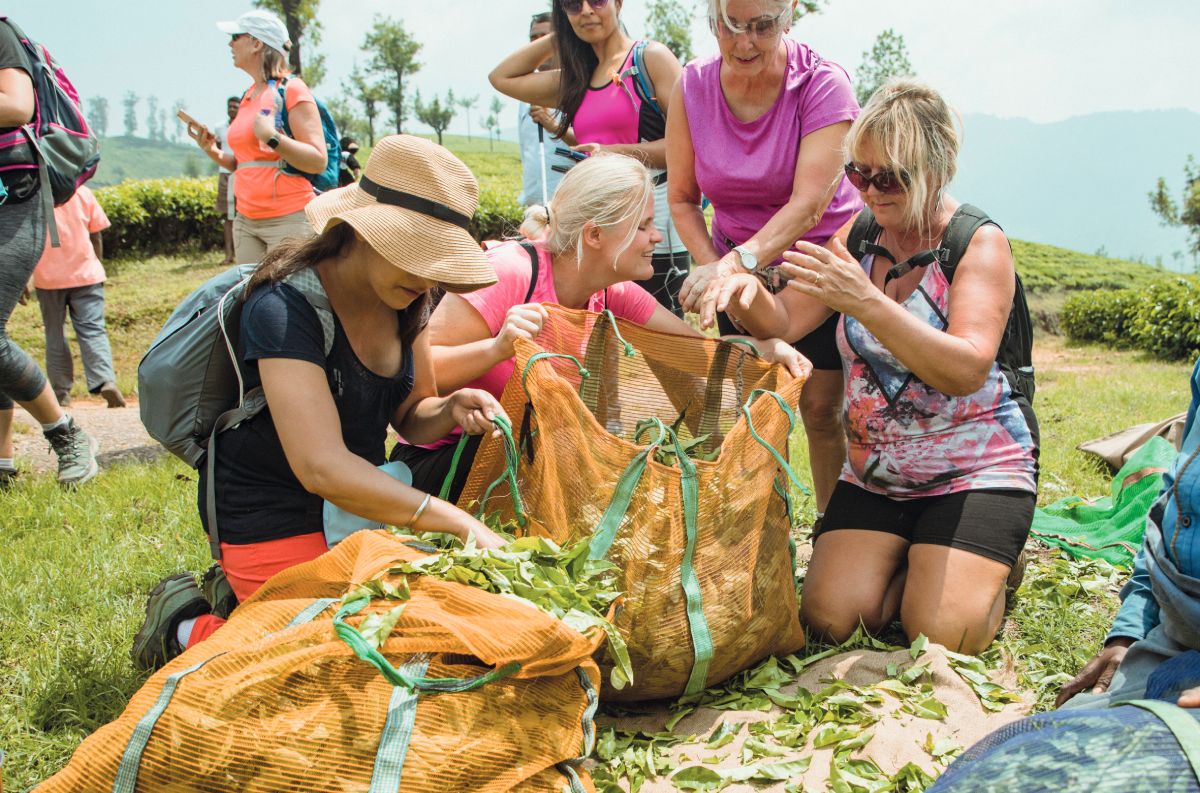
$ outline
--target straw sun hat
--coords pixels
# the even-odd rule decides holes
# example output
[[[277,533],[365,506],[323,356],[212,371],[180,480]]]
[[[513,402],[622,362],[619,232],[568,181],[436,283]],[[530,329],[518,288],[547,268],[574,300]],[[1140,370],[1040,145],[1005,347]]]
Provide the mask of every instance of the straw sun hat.
[[[373,249],[397,267],[418,276],[436,281],[451,292],[469,292],[497,282],[495,271],[467,228],[477,207],[478,185],[466,165],[444,148],[425,139],[407,135],[392,135],[382,138],[371,151],[360,182],[319,195],[306,206],[306,215],[318,234],[341,222],[349,224]]]

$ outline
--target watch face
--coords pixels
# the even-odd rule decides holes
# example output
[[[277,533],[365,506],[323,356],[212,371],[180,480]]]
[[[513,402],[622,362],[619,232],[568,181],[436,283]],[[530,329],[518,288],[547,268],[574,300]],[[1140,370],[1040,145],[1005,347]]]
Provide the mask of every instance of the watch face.
[[[739,255],[740,262],[745,269],[752,271],[757,268],[757,258],[749,251],[740,246],[739,246],[734,249]]]

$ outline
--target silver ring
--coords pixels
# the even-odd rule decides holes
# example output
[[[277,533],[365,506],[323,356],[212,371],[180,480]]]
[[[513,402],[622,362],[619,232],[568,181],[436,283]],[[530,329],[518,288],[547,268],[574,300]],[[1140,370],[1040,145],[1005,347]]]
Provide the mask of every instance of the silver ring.
[[[815,286],[820,287],[823,279],[823,274],[818,273],[815,278],[813,282]]]

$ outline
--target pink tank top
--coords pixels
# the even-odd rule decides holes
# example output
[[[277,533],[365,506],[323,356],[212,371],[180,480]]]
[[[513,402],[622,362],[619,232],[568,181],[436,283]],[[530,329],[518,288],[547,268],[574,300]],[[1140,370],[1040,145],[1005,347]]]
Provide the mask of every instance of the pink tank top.
[[[642,104],[633,84],[634,77],[630,75],[617,79],[611,79],[601,87],[590,86],[573,120],[573,128],[579,143],[620,144],[635,144],[639,142],[638,130]],[[628,71],[632,63],[633,53],[632,47],[621,65],[620,73]]]

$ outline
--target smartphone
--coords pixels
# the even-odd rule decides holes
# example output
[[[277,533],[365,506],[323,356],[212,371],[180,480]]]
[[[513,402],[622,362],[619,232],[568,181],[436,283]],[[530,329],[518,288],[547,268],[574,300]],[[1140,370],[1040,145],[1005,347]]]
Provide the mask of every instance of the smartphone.
[[[207,132],[207,127],[203,124],[192,117],[181,108],[176,114],[179,119],[187,126],[187,135],[197,141],[203,132]]]

